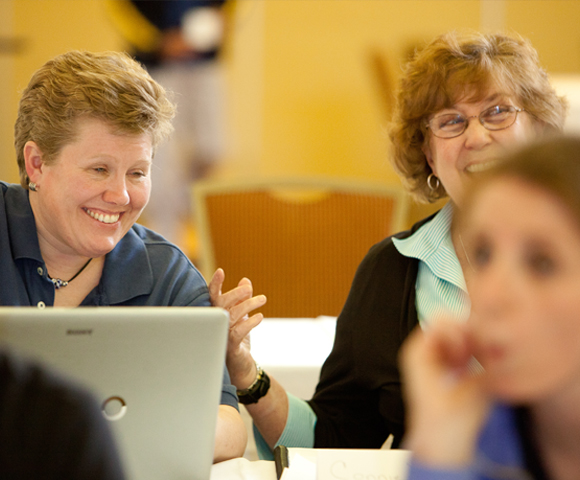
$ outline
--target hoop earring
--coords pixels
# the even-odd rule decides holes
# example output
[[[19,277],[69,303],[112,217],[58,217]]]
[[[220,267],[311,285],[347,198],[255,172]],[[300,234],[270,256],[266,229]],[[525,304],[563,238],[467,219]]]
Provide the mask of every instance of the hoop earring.
[[[37,187],[36,183],[30,181],[28,186],[30,191],[37,192]]]
[[[429,188],[432,192],[434,192],[439,189],[440,185],[440,181],[432,172],[427,178],[427,184]],[[434,186],[433,183],[433,178],[434,180]]]

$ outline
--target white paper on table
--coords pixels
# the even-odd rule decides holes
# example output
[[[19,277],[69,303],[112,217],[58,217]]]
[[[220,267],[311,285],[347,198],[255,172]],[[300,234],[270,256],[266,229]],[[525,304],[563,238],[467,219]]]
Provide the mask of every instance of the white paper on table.
[[[308,459],[297,453],[295,453],[289,461],[290,466],[284,469],[280,480],[316,480],[316,463]]]
[[[276,473],[274,461],[252,461],[242,458],[233,459],[212,465],[210,480],[276,480]]]
[[[347,480],[368,479],[395,480],[405,480],[407,476],[411,452],[407,450],[336,449],[317,449],[317,475],[316,480]]]
[[[294,456],[299,455],[305,459],[316,465],[317,457],[317,453],[318,449],[311,448],[307,448],[289,447],[288,452],[289,464],[291,464]]]

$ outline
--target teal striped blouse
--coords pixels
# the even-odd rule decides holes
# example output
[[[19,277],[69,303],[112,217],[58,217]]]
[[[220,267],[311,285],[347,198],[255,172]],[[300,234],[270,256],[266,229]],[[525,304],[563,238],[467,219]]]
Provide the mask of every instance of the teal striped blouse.
[[[416,283],[416,305],[419,322],[423,328],[434,319],[444,316],[461,320],[466,320],[470,311],[470,303],[462,270],[453,246],[450,230],[453,210],[453,205],[449,201],[430,222],[424,225],[411,236],[405,239],[393,239],[394,245],[402,255],[419,259],[419,268]]]

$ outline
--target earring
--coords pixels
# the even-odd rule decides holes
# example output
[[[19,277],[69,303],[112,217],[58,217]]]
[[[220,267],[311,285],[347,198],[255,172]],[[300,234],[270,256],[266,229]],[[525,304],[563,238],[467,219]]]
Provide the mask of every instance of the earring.
[[[38,187],[37,187],[36,183],[32,182],[29,182],[29,190],[35,192],[36,192]]]
[[[434,192],[439,189],[440,185],[440,180],[432,173],[431,172],[427,178],[427,184],[429,188],[432,192]]]

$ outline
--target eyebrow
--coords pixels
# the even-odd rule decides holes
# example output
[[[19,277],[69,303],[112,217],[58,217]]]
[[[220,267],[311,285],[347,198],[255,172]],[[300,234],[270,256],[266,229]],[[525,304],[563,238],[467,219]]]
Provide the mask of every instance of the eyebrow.
[[[511,95],[501,92],[497,92],[493,94],[479,100],[477,103],[489,103],[494,102],[501,99],[501,100],[509,98],[511,98]],[[473,103],[471,102],[465,101],[464,103]],[[462,103],[462,102],[456,102],[458,103]]]

